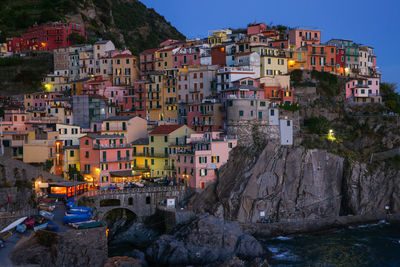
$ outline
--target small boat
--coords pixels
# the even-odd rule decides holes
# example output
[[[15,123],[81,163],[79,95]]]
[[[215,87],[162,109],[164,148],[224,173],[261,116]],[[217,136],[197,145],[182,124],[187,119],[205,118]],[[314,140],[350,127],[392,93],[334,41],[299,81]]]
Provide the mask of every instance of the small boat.
[[[54,232],[56,232],[60,229],[59,228],[53,221],[49,221],[46,227],[46,231],[47,230]]]
[[[39,202],[52,203],[56,203],[57,201],[57,199],[53,198],[44,198],[39,200],[41,201]]]
[[[93,210],[92,208],[84,207],[72,207],[74,208],[70,208],[69,212],[70,211],[86,212],[92,214],[93,214]]]
[[[39,225],[35,227],[34,226],[34,230],[35,232],[41,229],[45,229],[47,227],[48,223],[44,223],[44,224]]]
[[[5,240],[11,236],[12,236],[12,232],[11,230],[6,232],[0,233],[0,239]]]
[[[103,223],[101,222],[91,222],[89,223],[85,223],[78,226],[78,229],[86,229],[99,227],[103,226]]]
[[[78,226],[86,223],[97,222],[94,220],[89,220],[87,221],[80,222],[74,223],[70,223],[71,226],[75,228],[78,228]]]
[[[74,223],[86,221],[90,220],[90,215],[88,214],[75,214],[77,215],[65,216],[64,215],[63,224],[65,225],[70,223]]]
[[[51,212],[52,211],[55,209],[55,205],[50,205],[42,203],[42,204],[39,205],[39,209],[42,210]]]
[[[25,232],[27,228],[25,224],[19,224],[18,226],[17,224],[16,231],[20,233],[24,233]]]
[[[18,225],[24,222],[27,218],[28,217],[23,217],[15,221],[6,227],[2,230],[1,229],[0,233],[6,232],[13,229]]]
[[[52,220],[54,218],[54,214],[52,213],[47,211],[41,210],[39,213],[41,216],[47,219]]]

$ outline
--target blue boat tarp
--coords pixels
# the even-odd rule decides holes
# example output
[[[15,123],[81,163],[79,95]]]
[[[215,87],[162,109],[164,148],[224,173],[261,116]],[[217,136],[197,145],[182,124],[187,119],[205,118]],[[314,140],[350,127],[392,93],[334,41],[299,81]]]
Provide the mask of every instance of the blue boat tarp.
[[[72,207],[74,208],[70,208],[70,211],[84,212],[88,213],[93,214],[93,210],[92,208],[84,207]]]
[[[35,227],[34,228],[35,233],[37,230],[44,229],[47,227],[48,223],[44,223],[44,224],[39,225]]]
[[[53,231],[53,232],[57,232],[59,228],[53,221],[49,221],[47,225],[46,230]]]
[[[78,214],[76,215],[69,215],[64,217],[63,222],[64,225],[71,223],[82,222],[82,221],[86,221],[90,219],[90,214]]]

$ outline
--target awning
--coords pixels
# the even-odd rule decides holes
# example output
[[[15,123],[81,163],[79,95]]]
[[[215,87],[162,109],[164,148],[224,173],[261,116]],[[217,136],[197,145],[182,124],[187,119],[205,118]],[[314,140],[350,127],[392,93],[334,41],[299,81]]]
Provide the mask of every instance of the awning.
[[[110,172],[111,177],[130,177],[141,176],[141,174],[133,174],[133,172],[129,170],[124,170],[126,171],[116,171]]]

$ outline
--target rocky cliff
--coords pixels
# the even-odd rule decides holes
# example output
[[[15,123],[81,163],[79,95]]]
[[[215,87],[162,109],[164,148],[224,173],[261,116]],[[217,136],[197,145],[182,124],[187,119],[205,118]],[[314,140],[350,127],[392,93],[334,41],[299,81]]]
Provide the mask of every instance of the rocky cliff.
[[[286,221],[302,219],[315,219],[349,214],[359,215],[384,213],[386,204],[390,206],[392,212],[400,212],[399,198],[400,194],[400,171],[388,163],[384,162],[375,163],[373,167],[367,164],[349,160],[321,149],[307,149],[302,146],[292,147],[285,147],[270,143],[258,151],[253,148],[235,148],[230,161],[220,169],[219,177],[217,183],[209,188],[194,199],[193,204],[194,209],[199,212],[207,212],[229,220],[237,220],[241,222],[255,222],[260,219],[260,212],[265,212],[265,216],[274,221]]]
[[[72,230],[72,231],[56,233],[44,231],[40,231],[34,234],[21,240],[16,246],[12,252],[10,257],[13,263],[19,266],[27,266],[33,264],[40,266],[103,266],[107,260],[107,240],[105,227],[83,230]]]

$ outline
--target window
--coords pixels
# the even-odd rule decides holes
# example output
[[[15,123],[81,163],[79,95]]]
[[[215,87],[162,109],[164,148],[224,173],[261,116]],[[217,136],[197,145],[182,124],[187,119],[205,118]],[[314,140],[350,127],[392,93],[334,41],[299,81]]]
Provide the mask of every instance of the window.
[[[89,152],[87,150],[85,153],[85,158],[89,158]]]
[[[151,159],[151,165],[154,165],[154,159]]]
[[[266,106],[266,102],[265,101],[261,101],[260,104],[260,106],[265,107]]]
[[[244,111],[240,110],[239,112],[239,116],[244,116]]]
[[[287,122],[287,126],[290,126],[291,124],[289,120]]]
[[[200,169],[200,176],[206,176],[207,174],[207,169]]]
[[[164,136],[164,142],[168,142],[168,136]]]
[[[229,142],[228,145],[229,148],[232,148],[233,146],[231,142]]]
[[[85,140],[85,145],[89,145],[89,140]]]
[[[146,198],[146,204],[151,204],[151,198],[152,197],[148,196]]]
[[[72,149],[70,152],[70,157],[74,157],[74,151]]]
[[[154,142],[154,136],[150,136],[150,141],[153,142]]]

